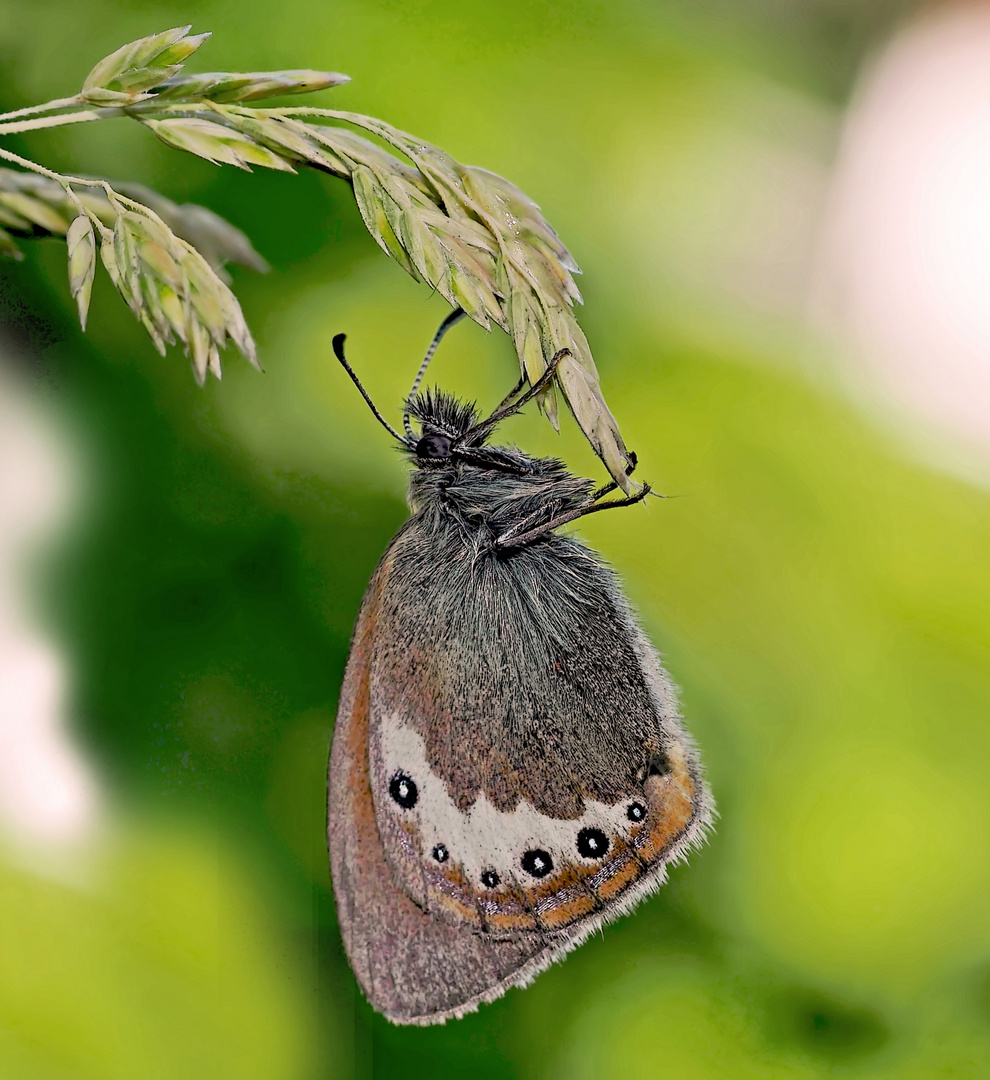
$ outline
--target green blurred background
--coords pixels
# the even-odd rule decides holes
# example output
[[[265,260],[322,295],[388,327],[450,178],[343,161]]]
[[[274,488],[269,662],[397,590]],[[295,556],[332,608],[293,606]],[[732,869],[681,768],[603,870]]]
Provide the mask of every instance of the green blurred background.
[[[260,344],[264,376],[230,355],[223,380],[198,390],[181,355],[160,359],[104,278],[97,283],[88,334],[79,334],[65,279],[64,244],[36,242],[24,264],[0,266],[0,319],[6,386],[70,462],[70,512],[26,553],[27,621],[64,665],[68,735],[92,789],[79,824],[53,837],[8,822],[0,855],[0,1074],[13,1080],[386,1077],[961,1077],[990,1075],[990,499],[986,490],[926,466],[845,390],[839,360],[809,332],[800,303],[807,236],[859,70],[910,12],[906,4],[763,1],[362,0],[164,4],[0,1],[0,97],[8,110],[72,92],[96,60],[128,40],[184,22],[214,33],[192,70],[331,68],[354,78],[324,101],[381,117],[512,179],[537,201],[584,268],[582,316],[610,403],[649,480],[676,499],[589,520],[580,532],[615,564],[678,685],[722,812],[716,834],[660,894],[525,989],[442,1029],[394,1029],[372,1013],[357,991],[338,938],[323,839],[325,766],[350,631],[367,578],[405,513],[403,465],[329,354],[332,333],[348,331],[351,361],[392,418],[445,306],[383,256],[364,230],[347,186],[328,177],[222,170],[169,149],[124,120],[8,141],[53,168],[147,182],[175,200],[202,202],[242,227],[274,268],[266,277],[235,271],[235,287]],[[431,375],[446,387],[490,405],[515,381],[515,361],[505,335],[462,324],[445,342]],[[597,477],[602,471],[566,417],[559,437],[534,413],[507,423],[506,437]]]

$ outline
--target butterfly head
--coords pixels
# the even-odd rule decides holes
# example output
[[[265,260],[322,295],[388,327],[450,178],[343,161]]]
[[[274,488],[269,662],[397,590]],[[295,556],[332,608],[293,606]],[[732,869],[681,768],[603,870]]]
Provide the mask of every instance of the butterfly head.
[[[391,426],[379,411],[344,356],[344,334],[335,335],[332,345],[336,355],[378,421],[411,457],[416,467],[411,480],[409,502],[414,512],[444,504],[458,508],[467,516],[488,518],[493,525],[531,514],[541,502],[564,510],[582,503],[590,493],[591,482],[571,475],[559,459],[530,457],[516,448],[491,446],[486,442],[498,425],[548,388],[566,351],[558,353],[539,380],[524,393],[522,380],[495,411],[481,420],[474,406],[440,390],[418,392],[426,366],[443,332],[464,314],[456,311],[439,329],[417,376],[403,414],[404,435]],[[418,422],[418,433],[411,421]]]
[[[409,441],[414,444],[413,448],[416,459],[425,461],[446,459],[450,455],[455,443],[476,445],[479,440],[471,434],[478,424],[478,414],[473,404],[461,401],[452,395],[438,390],[428,390],[410,397],[406,404],[406,415],[418,421],[420,428],[419,438],[412,437]],[[482,433],[481,442],[485,439]]]
[[[472,467],[487,470],[498,470],[518,475],[530,475],[539,470],[537,462],[516,449],[485,445],[495,425],[480,421],[474,405],[440,390],[428,390],[409,399],[406,405],[407,416],[418,421],[420,431],[404,441],[417,467],[427,471],[463,470]]]

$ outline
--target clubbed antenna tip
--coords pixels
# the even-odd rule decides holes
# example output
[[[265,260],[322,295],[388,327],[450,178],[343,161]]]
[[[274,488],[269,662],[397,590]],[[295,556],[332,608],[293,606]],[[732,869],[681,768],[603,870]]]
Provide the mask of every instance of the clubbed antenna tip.
[[[385,419],[377,408],[345,357],[344,344],[347,334],[339,333],[332,337],[332,347],[334,354],[358,389],[374,416],[391,435],[404,445],[408,445],[407,440],[400,435]]]

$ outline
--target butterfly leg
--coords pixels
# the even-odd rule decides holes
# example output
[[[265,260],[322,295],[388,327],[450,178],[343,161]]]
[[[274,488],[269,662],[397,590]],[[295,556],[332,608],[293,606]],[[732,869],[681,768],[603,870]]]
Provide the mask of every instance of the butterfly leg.
[[[495,543],[501,546],[509,546],[509,542],[522,531],[527,530],[532,531],[533,523],[549,514],[552,519],[558,514],[561,504],[559,499],[545,506],[541,507],[513,525],[499,535]]]
[[[465,433],[457,440],[458,444],[469,444],[480,436],[485,435],[504,419],[520,411],[525,405],[549,386],[553,379],[562,360],[571,355],[569,349],[562,349],[556,353],[539,379],[527,392],[513,402],[509,395],[509,404],[504,403],[487,418]]]
[[[555,517],[520,534],[512,535],[504,534],[496,539],[495,546],[504,550],[520,546],[550,532],[563,525],[594,513],[609,509],[633,505],[645,499],[651,492],[650,485],[646,484],[637,492],[626,498],[596,504],[590,503]]]
[[[613,481],[598,489],[591,497],[590,501],[594,503],[598,501],[606,495],[618,489],[618,483]],[[625,472],[626,476],[630,476],[635,469],[638,463],[637,455],[632,451],[628,451],[628,463]]]
[[[503,399],[494,412],[499,413],[508,407],[513,400],[522,390],[528,378],[524,373],[510,392]]]

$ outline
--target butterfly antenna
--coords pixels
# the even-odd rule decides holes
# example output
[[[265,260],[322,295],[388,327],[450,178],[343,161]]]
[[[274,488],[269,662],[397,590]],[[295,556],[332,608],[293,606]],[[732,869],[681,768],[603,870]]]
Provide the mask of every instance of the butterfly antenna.
[[[412,399],[419,389],[428,367],[439,344],[447,331],[457,323],[466,314],[463,310],[458,308],[449,314],[440,325],[435,334],[420,366],[411,389],[407,397],[407,401]],[[403,425],[409,438],[413,440],[414,434],[410,422],[410,414],[406,411],[403,416]]]
[[[332,343],[333,352],[349,376],[356,386],[375,417],[388,432],[401,443],[407,444],[407,440],[394,429],[385,419],[379,411],[346,359],[344,352],[344,343],[346,336],[343,332],[333,336]]]

